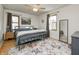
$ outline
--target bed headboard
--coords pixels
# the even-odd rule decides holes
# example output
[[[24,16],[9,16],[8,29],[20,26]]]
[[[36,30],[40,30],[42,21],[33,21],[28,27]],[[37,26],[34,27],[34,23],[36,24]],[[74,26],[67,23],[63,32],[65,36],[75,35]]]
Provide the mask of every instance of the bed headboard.
[[[37,28],[32,27],[34,26],[16,26],[15,31],[23,31],[32,30],[36,30]]]

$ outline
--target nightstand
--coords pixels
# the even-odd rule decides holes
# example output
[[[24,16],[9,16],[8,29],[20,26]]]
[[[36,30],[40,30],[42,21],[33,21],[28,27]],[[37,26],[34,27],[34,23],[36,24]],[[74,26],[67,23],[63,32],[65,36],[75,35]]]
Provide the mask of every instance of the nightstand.
[[[13,39],[14,37],[14,33],[12,32],[6,32],[5,35],[5,40],[9,39]]]

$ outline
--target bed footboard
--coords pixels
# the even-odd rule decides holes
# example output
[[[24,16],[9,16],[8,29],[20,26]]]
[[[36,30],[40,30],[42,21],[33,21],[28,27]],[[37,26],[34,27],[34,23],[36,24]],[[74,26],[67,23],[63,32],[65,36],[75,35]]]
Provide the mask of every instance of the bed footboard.
[[[43,39],[47,38],[47,32],[40,32],[38,33],[34,33],[22,35],[18,37],[16,37],[16,46],[19,46],[19,51],[20,49],[20,45],[24,44],[25,43],[30,42],[36,40]]]

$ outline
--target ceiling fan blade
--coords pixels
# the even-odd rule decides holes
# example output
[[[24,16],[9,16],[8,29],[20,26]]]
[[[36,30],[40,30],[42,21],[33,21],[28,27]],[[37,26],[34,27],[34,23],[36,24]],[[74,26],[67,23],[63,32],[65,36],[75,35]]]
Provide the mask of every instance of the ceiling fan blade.
[[[27,4],[23,6],[28,7],[29,7],[33,8],[34,7],[29,4]]]
[[[42,9],[47,9],[45,8],[39,8]]]
[[[43,7],[39,4],[27,4],[23,6],[27,7],[32,8],[30,9],[37,8],[39,13],[40,12],[41,12],[45,10],[46,8]]]

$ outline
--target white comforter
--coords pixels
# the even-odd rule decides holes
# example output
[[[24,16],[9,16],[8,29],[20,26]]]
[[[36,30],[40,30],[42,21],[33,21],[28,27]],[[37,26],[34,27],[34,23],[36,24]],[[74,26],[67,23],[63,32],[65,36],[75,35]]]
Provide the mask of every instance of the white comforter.
[[[21,35],[33,33],[42,32],[47,30],[41,29],[37,29],[39,30],[33,30],[25,31],[21,31],[17,33],[17,37]]]

